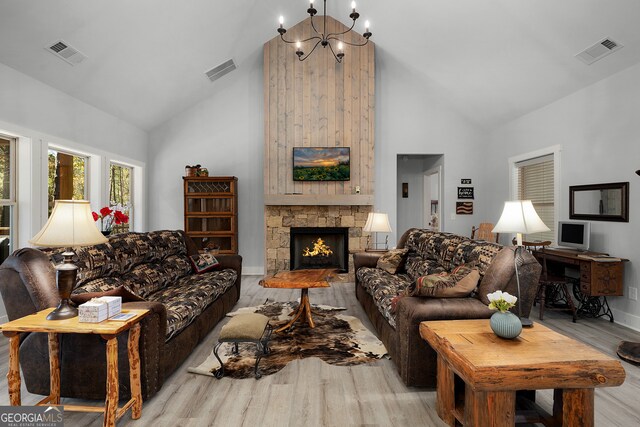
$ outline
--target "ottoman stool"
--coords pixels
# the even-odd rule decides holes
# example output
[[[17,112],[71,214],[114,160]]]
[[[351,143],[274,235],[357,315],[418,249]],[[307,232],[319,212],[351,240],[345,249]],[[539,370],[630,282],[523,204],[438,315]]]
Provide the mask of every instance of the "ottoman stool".
[[[238,355],[238,343],[256,343],[256,359],[254,373],[256,379],[260,379],[259,364],[262,356],[269,353],[269,349],[268,345],[272,330],[268,317],[257,313],[249,313],[245,314],[241,314],[231,317],[230,321],[222,327],[218,341],[214,349],[214,354],[220,364],[220,368],[214,372],[214,376],[219,379],[224,376],[224,365],[217,353],[223,343],[233,343],[233,353]]]

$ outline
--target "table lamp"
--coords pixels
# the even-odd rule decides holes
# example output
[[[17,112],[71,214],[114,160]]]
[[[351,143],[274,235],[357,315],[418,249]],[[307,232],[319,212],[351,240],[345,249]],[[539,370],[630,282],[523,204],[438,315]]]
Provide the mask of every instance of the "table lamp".
[[[521,253],[522,249],[522,235],[546,231],[550,230],[542,221],[535,210],[530,200],[521,200],[519,201],[509,201],[505,202],[504,208],[501,216],[498,222],[491,232],[496,233],[516,233],[516,249],[514,253],[514,261],[515,267],[518,299],[519,301],[521,296],[518,267],[522,264],[524,260]],[[523,318],[521,314],[521,305],[519,302],[518,307],[518,315],[523,326],[532,326],[532,321],[527,318]]]
[[[376,237],[374,240],[374,246],[377,246],[377,233],[380,232],[388,233],[392,232],[392,230],[389,222],[388,215],[384,213],[369,213],[367,220],[363,228],[363,232],[376,233]],[[385,249],[388,249],[388,234],[385,240]],[[367,248],[369,248],[370,240],[370,235],[367,240]]]
[[[90,202],[83,200],[57,200],[50,217],[41,230],[28,242],[32,245],[42,247],[63,247],[68,249],[62,253],[64,261],[56,266],[56,281],[61,302],[47,317],[47,320],[59,320],[71,318],[78,315],[78,310],[70,304],[69,298],[76,282],[78,267],[73,263],[72,258],[74,254],[72,248],[103,243],[109,241],[97,228],[91,212]]]

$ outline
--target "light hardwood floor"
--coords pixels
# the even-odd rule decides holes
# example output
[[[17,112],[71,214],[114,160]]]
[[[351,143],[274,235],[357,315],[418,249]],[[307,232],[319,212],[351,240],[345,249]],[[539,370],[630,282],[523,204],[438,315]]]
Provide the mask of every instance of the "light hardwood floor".
[[[318,359],[307,359],[291,363],[280,372],[260,379],[233,380],[226,378],[218,379],[187,373],[187,367],[199,364],[209,354],[221,328],[220,323],[175,373],[167,379],[161,391],[143,405],[142,418],[136,421],[131,420],[130,413],[123,417],[118,426],[331,426],[444,426],[435,411],[435,391],[406,387],[399,379],[392,361],[382,360],[372,364],[349,367],[337,367],[326,364]],[[640,367],[623,362],[627,375],[625,383],[620,387],[596,389],[596,426],[640,426]],[[615,357],[615,348],[620,340],[640,341],[639,333],[604,320],[580,319],[575,325],[567,314],[550,312],[544,324],[564,334],[587,343]],[[310,290],[311,302],[347,307],[346,313],[360,318],[368,328],[373,329],[356,299],[353,283],[334,283],[331,288]],[[267,299],[285,301],[298,299],[299,290],[263,289],[258,284],[259,276],[243,276],[242,295],[237,307],[259,305]],[[100,426],[102,421],[101,415],[66,412],[65,426]],[[0,339],[0,373],[7,373],[8,339]],[[546,410],[551,411],[552,397],[551,391],[540,391],[537,400]],[[8,405],[7,383],[0,379],[0,405]],[[28,394],[23,384],[23,404],[33,404],[42,397]],[[537,307],[532,318],[537,319]]]

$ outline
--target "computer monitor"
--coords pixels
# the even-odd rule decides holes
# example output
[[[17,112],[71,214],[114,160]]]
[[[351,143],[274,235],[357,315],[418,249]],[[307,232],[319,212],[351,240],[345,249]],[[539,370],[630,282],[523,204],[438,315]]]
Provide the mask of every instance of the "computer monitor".
[[[573,248],[582,251],[587,251],[590,246],[590,223],[585,221],[558,221],[558,235],[557,244],[560,246]]]

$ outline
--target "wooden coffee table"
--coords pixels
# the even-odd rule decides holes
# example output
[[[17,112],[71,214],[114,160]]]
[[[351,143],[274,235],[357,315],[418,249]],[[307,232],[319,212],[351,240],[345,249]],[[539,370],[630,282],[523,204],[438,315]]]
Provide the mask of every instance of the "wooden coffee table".
[[[520,336],[513,340],[501,339],[493,333],[487,320],[428,321],[420,323],[420,334],[437,353],[437,414],[450,426],[456,425],[456,420],[466,426],[513,426],[515,422],[542,423],[546,426],[581,426],[588,427],[594,425],[594,388],[616,386],[624,382],[625,372],[620,362],[586,345],[557,333],[538,323],[531,328],[525,328]],[[516,414],[516,390],[554,389],[553,414],[548,414],[532,401],[524,399],[526,394],[535,396],[534,392],[518,392],[518,407],[528,409]],[[464,383],[464,387],[455,379],[457,375]]]
[[[293,327],[294,323],[299,320],[304,323],[306,321],[311,328],[315,327],[312,316],[311,306],[309,301],[308,292],[310,288],[315,288],[330,287],[330,283],[326,280],[336,273],[336,269],[306,269],[280,272],[271,277],[266,277],[260,281],[260,285],[267,288],[301,289],[301,294],[300,303],[297,309],[290,314],[293,318],[284,326],[278,329],[274,332],[280,332],[286,329]]]

